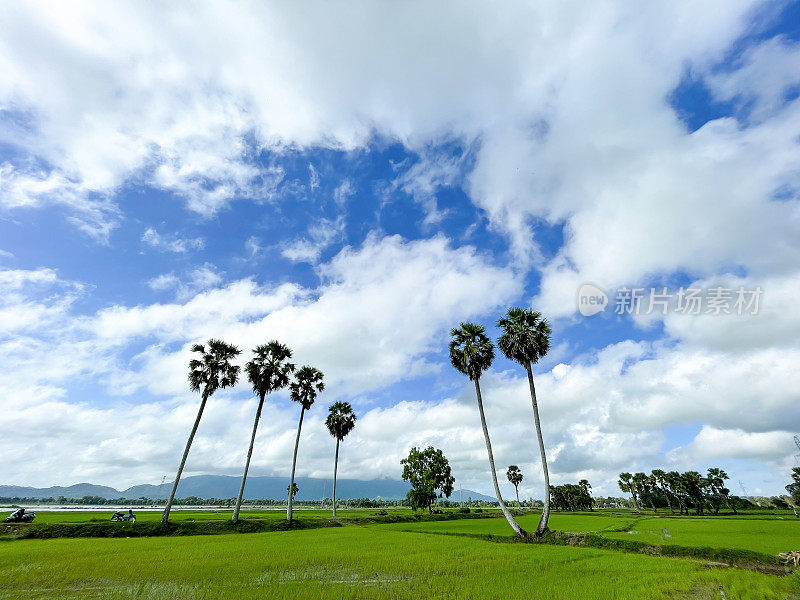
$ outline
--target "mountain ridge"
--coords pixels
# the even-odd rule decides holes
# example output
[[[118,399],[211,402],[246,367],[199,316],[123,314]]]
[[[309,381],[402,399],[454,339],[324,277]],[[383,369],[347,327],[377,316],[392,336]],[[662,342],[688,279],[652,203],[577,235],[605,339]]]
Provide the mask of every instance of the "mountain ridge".
[[[69,486],[54,486],[39,488],[30,486],[0,485],[0,497],[55,498],[61,496],[72,499],[78,499],[87,496],[97,496],[107,499],[127,498],[166,499],[169,495],[173,481],[162,484],[138,484],[121,491],[109,486],[86,483],[80,483]],[[406,481],[387,479],[361,480],[354,479],[337,479],[337,498],[344,500],[362,498],[393,500],[404,498],[410,487]],[[241,478],[237,476],[215,475],[200,475],[182,478],[178,486],[177,497],[195,496],[201,498],[231,498],[237,496]],[[288,477],[248,477],[245,492],[245,499],[283,499],[287,492]],[[331,496],[332,479],[297,477],[295,480],[299,488],[297,500],[320,500]],[[494,502],[495,498],[470,490],[454,490],[450,500],[457,501],[471,499]]]

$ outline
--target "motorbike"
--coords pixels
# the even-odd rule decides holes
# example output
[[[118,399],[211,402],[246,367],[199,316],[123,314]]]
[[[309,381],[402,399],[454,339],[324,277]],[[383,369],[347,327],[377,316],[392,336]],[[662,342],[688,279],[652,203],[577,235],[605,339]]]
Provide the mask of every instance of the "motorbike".
[[[27,512],[24,508],[20,508],[9,515],[4,521],[6,523],[30,523],[34,520],[35,516],[35,512]]]
[[[126,514],[120,511],[115,511],[111,518],[111,521],[129,521],[132,523],[136,523],[136,517],[132,513]]]

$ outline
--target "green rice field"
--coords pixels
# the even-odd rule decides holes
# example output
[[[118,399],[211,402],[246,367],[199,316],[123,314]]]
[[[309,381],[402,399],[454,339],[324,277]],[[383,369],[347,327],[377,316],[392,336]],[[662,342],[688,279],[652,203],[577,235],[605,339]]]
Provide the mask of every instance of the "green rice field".
[[[685,518],[646,518],[637,521],[628,532],[604,533],[603,536],[618,539],[630,539],[660,545],[675,545],[705,547],[719,547],[751,550],[768,554],[774,554],[791,550],[800,550],[800,519],[792,518],[730,519],[720,520],[714,517],[702,518],[695,517]]]
[[[309,598],[401,598],[454,599],[461,598],[612,599],[698,599],[800,600],[800,573],[782,576],[735,568],[721,568],[701,561],[586,548],[535,544],[500,543],[459,534],[510,535],[510,529],[502,517],[451,521],[360,525],[268,533],[146,538],[18,540],[7,538],[0,542],[0,598],[51,599],[124,599]],[[574,531],[596,531],[605,536],[640,536],[611,531],[632,523],[636,532],[657,531],[662,522],[682,544],[712,542],[716,548],[735,542],[737,546],[769,553],[789,543],[800,548],[798,523],[779,519],[636,518],[625,514],[555,514],[551,517],[551,528]],[[229,511],[177,511],[174,519],[229,518]],[[105,513],[39,513],[48,521],[99,518]],[[279,511],[249,511],[244,518],[282,518]],[[518,517],[523,526],[532,530],[538,521],[538,513]],[[327,519],[330,513],[303,510],[299,517]],[[365,516],[376,511],[342,511],[344,516]],[[158,519],[159,513],[136,513],[140,517]]]

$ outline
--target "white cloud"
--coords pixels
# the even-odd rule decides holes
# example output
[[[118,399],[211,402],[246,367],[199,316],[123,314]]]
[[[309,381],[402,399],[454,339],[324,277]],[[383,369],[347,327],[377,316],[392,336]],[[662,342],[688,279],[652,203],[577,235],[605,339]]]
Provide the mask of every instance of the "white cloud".
[[[252,236],[247,239],[245,243],[245,247],[251,259],[255,258],[262,253],[264,249],[261,244],[261,240],[257,236]]]
[[[800,82],[800,46],[782,36],[778,36],[746,50],[737,63],[735,70],[712,74],[707,80],[716,99],[724,101],[735,100],[741,104],[753,103],[749,110],[751,119],[758,120],[773,114],[784,103],[786,94]]]
[[[334,193],[334,199],[337,204],[341,206],[347,203],[348,199],[355,194],[355,187],[350,179],[345,179],[340,185],[335,188]]]
[[[193,269],[182,278],[177,277],[174,273],[162,274],[148,281],[148,286],[155,291],[174,290],[176,299],[180,301],[184,301],[201,292],[218,287],[222,283],[224,273],[219,272],[215,266],[209,263],[204,264]]]
[[[320,177],[319,173],[313,164],[309,163],[309,188],[313,191],[319,188],[320,184]]]
[[[323,251],[337,241],[343,238],[345,225],[344,218],[340,216],[335,220],[322,218],[308,227],[307,236],[295,240],[285,245],[281,252],[283,256],[294,262],[307,262],[313,264],[317,263]]]
[[[485,210],[494,225],[512,236],[518,253],[526,255],[535,249],[527,223],[532,218],[568,220],[578,246],[586,241],[580,227],[582,208],[609,198],[600,211],[657,193],[663,181],[680,180],[688,139],[666,100],[689,63],[702,77],[746,28],[757,2],[678,2],[656,5],[557,3],[507,5],[505,12],[490,11],[484,3],[406,3],[395,10],[355,0],[335,7],[318,6],[312,11],[292,3],[230,7],[208,2],[198,4],[192,15],[125,2],[74,9],[66,4],[45,11],[34,2],[16,5],[4,13],[0,66],[7,75],[0,87],[0,101],[29,115],[36,127],[10,142],[53,167],[46,177],[66,178],[81,190],[109,194],[126,181],[141,180],[185,196],[189,208],[207,216],[238,198],[271,199],[283,173],[252,160],[257,151],[316,146],[351,149],[363,146],[377,135],[418,150],[446,138],[479,143],[469,186],[475,202]],[[625,187],[629,175],[664,162],[661,177],[639,177]],[[729,169],[709,169],[708,182],[724,183]],[[773,146],[785,146],[797,124],[792,124]],[[758,69],[762,61],[745,59],[742,69]],[[423,59],[407,48],[426,48]]]
[[[205,242],[203,238],[185,238],[176,233],[171,235],[160,234],[155,228],[149,227],[143,233],[141,237],[141,241],[154,248],[175,253],[185,253],[191,250],[199,250],[205,247]]]
[[[666,343],[615,343],[595,356],[566,360],[538,378],[555,476],[574,478],[589,463],[606,482],[618,468],[651,468],[661,449],[665,426],[702,421],[707,426],[685,456],[705,459],[722,431],[745,433],[749,455],[766,461],[766,442],[784,439],[783,426],[798,419],[794,377],[798,327],[793,297],[797,285],[800,101],[782,98],[797,79],[797,45],[782,38],[748,50],[728,71],[714,68],[748,26],[757,2],[720,2],[655,4],[521,3],[498,12],[481,3],[407,3],[388,11],[384,5],[357,2],[309,8],[296,2],[232,7],[200,2],[191,14],[135,2],[86,6],[16,3],[0,15],[0,108],[24,114],[30,126],[0,134],[24,159],[0,166],[0,203],[7,212],[57,204],[96,239],[105,240],[121,218],[114,194],[126,182],[155,186],[181,195],[190,210],[207,217],[239,198],[273,202],[284,172],[260,157],[316,146],[352,151],[378,138],[419,153],[452,139],[471,149],[467,166],[434,153],[406,178],[407,189],[437,220],[436,190],[466,177],[467,191],[493,227],[510,237],[519,273],[499,266],[470,247],[453,248],[442,236],[416,242],[374,237],[316,267],[323,281],[318,288],[260,285],[248,278],[223,284],[214,271],[185,276],[161,275],[150,286],[177,289],[178,302],[110,307],[80,318],[71,313],[77,291],[48,270],[4,272],[3,326],[23,333],[0,339],[8,367],[0,376],[5,402],[30,403],[30,421],[19,421],[11,434],[43,423],[69,431],[42,444],[53,474],[62,471],[78,440],[92,439],[122,460],[124,444],[109,426],[87,437],[91,422],[114,422],[102,408],[65,402],[65,383],[79,375],[115,381],[123,394],[145,387],[155,393],[182,394],[187,344],[214,334],[248,347],[276,335],[291,343],[301,358],[322,366],[333,382],[330,393],[372,390],[434,367],[427,355],[440,347],[452,320],[481,315],[518,297],[530,262],[541,268],[541,286],[534,304],[552,318],[572,315],[577,286],[590,280],[609,287],[680,273],[704,282],[726,272],[747,273],[741,280],[765,288],[764,315],[752,320],[665,319]],[[428,438],[445,447],[467,479],[486,481],[482,439],[462,397],[433,405],[405,403],[368,413],[360,423],[365,436],[348,440],[366,456],[387,456],[379,465],[344,461],[344,472],[393,474],[401,445]],[[487,404],[499,459],[523,464],[534,486],[535,460],[521,378],[500,375],[487,379]],[[754,104],[745,121],[723,117],[689,133],[668,101],[687,69],[720,99]],[[220,413],[210,419],[194,468],[226,468],[235,428],[246,421],[244,413],[229,421]],[[341,238],[341,221],[321,221],[282,252],[288,259],[318,264],[324,250]],[[529,225],[536,219],[564,228],[564,245],[551,261],[541,257]],[[163,470],[160,451],[172,462],[179,449],[159,447],[158,428],[130,433]],[[171,426],[190,421],[194,399],[182,406],[158,403],[147,409]],[[277,416],[264,456],[284,458],[289,416]],[[193,241],[152,232],[154,245],[177,253],[191,249]],[[117,474],[96,451],[82,456],[101,473]],[[384,419],[408,425],[398,436],[379,437]],[[356,186],[345,179],[333,196],[344,207]],[[29,291],[36,284],[57,286],[51,297]],[[4,457],[23,452],[19,440],[2,448]],[[257,240],[246,248],[254,256],[261,246]],[[220,397],[220,410],[237,406]],[[73,418],[53,422],[60,410]]]

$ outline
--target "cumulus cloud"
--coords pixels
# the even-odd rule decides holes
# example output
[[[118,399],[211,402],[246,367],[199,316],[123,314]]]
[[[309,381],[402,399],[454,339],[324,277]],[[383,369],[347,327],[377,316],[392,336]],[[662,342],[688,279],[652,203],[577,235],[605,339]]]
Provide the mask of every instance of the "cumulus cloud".
[[[111,421],[103,408],[65,400],[68,380],[90,375],[124,395],[143,389],[172,397],[145,409],[178,430],[191,419],[193,399],[183,395],[187,344],[213,334],[247,347],[278,336],[330,375],[330,393],[367,393],[442,365],[431,358],[453,320],[482,315],[521,297],[524,277],[537,275],[535,306],[554,319],[573,316],[577,286],[590,281],[610,288],[681,276],[697,282],[726,281],[764,287],[764,312],[753,319],[659,318],[667,339],[651,344],[622,340],[591,356],[557,357],[558,364],[539,375],[548,446],[552,449],[554,479],[587,474],[613,478],[615,469],[648,468],[659,460],[712,460],[725,435],[745,434],[747,454],[776,465],[786,425],[798,419],[793,367],[797,362],[798,218],[800,102],[789,93],[797,83],[797,43],[784,37],[762,41],[720,70],[719,66],[745,34],[757,1],[652,4],[518,3],[498,12],[481,3],[405,3],[394,7],[358,1],[314,7],[288,2],[231,7],[201,1],[192,13],[129,1],[80,7],[17,2],[0,15],[0,109],[20,124],[0,129],[0,140],[15,151],[0,167],[0,205],[7,213],[58,205],[78,227],[104,242],[123,217],[116,194],[126,183],[160,188],[183,198],[187,209],[207,218],[239,199],[278,202],[282,154],[310,148],[367,149],[376,139],[401,144],[421,160],[398,171],[396,185],[423,206],[432,227],[443,217],[435,198],[440,188],[461,185],[492,227],[508,238],[516,269],[499,266],[471,246],[456,247],[442,236],[414,241],[374,236],[328,260],[322,253],[341,237],[342,220],[320,220],[280,250],[291,261],[312,263],[322,282],[313,290],[293,283],[261,284],[246,277],[224,283],[216,270],[164,274],[150,281],[153,290],[175,290],[175,301],[137,306],[117,305],[79,316],[72,307],[82,289],[50,270],[0,271],[2,330],[18,332],[0,339],[8,366],[0,376],[4,402],[30,404],[29,420],[3,426],[3,456],[22,453],[19,433],[40,423],[65,428],[64,440],[91,439],[123,461],[125,441],[108,428],[90,428],[90,422]],[[350,444],[378,461],[346,457],[342,473],[393,474],[402,445],[427,441],[443,445],[466,481],[485,481],[485,459],[467,387],[462,395],[435,403],[402,402],[366,411]],[[498,460],[522,464],[536,485],[536,454],[531,446],[524,383],[518,374],[494,373],[486,379],[490,427],[503,432],[496,441]],[[194,457],[197,470],[228,468],[219,462],[251,405],[236,405],[238,391],[219,397],[219,407],[235,417],[212,416]],[[715,99],[735,103],[740,111],[690,131],[669,101],[686,76],[706,85]],[[162,431],[136,407],[143,427],[130,433],[154,464],[179,451],[155,443]],[[663,457],[664,427],[701,421],[706,425],[685,450]],[[266,458],[282,461],[293,414],[279,412],[261,447]],[[171,253],[198,249],[203,240],[147,230],[141,241]],[[328,441],[315,416],[309,425],[309,473],[323,468]],[[563,230],[563,247],[544,257],[532,232],[535,222]],[[40,442],[59,473],[72,453],[55,438]],[[113,476],[101,453],[83,449],[83,463]],[[357,187],[345,178],[332,195],[342,210]],[[440,149],[450,142],[470,150],[457,157]],[[251,238],[245,248],[253,258],[261,251],[261,241]],[[320,185],[317,168],[309,165],[308,188]],[[383,422],[404,424],[385,440]]]
[[[21,294],[15,299],[9,315],[33,315],[21,323],[17,334],[0,340],[0,347],[8,367],[0,377],[3,408],[23,406],[17,425],[32,432],[37,418],[45,420],[38,429],[52,431],[49,416],[65,402],[74,418],[62,421],[64,435],[50,436],[46,448],[82,446],[84,456],[86,439],[96,439],[106,447],[126,448],[119,434],[99,426],[89,438],[81,436],[89,421],[106,418],[110,409],[89,402],[71,403],[64,398],[66,388],[75,377],[92,377],[120,398],[117,404],[137,404],[130,395],[144,388],[156,398],[166,396],[169,400],[154,400],[146,409],[170,422],[189,416],[190,408],[175,408],[175,400],[193,405],[187,392],[184,373],[191,343],[211,337],[222,337],[246,350],[275,337],[292,346],[297,362],[314,364],[326,372],[327,397],[365,393],[437,368],[425,357],[441,345],[457,311],[460,317],[476,316],[499,307],[520,293],[520,282],[512,270],[496,266],[472,247],[453,247],[444,236],[410,242],[398,237],[370,236],[361,247],[344,249],[329,262],[319,266],[322,284],[314,290],[294,285],[260,286],[250,279],[235,281],[173,303],[138,306],[112,306],[87,316],[72,314],[66,299],[44,307],[57,312],[44,327],[36,315],[37,303],[32,297]],[[0,271],[0,281],[7,290],[20,289],[29,284],[54,285],[58,274],[48,270],[32,271]],[[239,436],[230,422],[231,431],[207,430],[208,439],[198,445],[198,464],[203,466],[204,443],[218,448],[231,442],[224,436]],[[164,427],[147,432],[146,420],[126,431],[126,438],[155,444]],[[9,456],[19,452],[24,434],[10,434],[2,442]],[[175,279],[168,275],[151,283],[156,287],[175,287]],[[47,469],[59,460],[55,457],[43,461],[42,473],[56,473]],[[280,435],[289,435],[289,416],[274,423],[288,426]],[[249,397],[246,383],[232,393]],[[90,472],[110,473],[109,462]],[[378,472],[371,468],[364,475]]]

